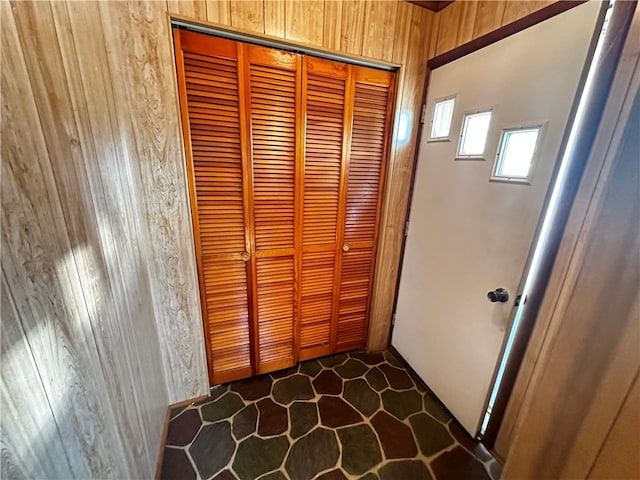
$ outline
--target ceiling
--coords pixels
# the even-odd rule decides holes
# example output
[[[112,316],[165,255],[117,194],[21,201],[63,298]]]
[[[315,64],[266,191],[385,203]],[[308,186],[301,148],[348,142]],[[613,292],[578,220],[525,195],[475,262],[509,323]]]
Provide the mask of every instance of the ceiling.
[[[406,0],[411,3],[422,7],[436,12],[443,9],[454,1],[420,1]]]

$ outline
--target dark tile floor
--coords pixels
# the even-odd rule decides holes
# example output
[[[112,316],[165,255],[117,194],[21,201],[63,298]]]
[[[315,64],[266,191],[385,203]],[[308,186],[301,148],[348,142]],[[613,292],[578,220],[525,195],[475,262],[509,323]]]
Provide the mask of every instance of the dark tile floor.
[[[389,352],[374,354],[352,352],[304,362],[291,369],[215,387],[209,397],[200,402],[172,409],[161,473],[161,479],[272,480],[335,480],[349,478],[372,480],[447,480],[498,479],[501,468],[483,446],[472,440],[435,397]]]

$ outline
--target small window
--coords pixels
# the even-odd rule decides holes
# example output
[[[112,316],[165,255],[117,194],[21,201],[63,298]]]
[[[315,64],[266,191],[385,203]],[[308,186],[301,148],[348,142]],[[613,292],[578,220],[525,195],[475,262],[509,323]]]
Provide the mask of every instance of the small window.
[[[455,103],[455,97],[451,97],[435,101],[434,107],[430,133],[429,138],[431,140],[447,140],[449,136],[451,124]]]
[[[489,128],[492,114],[492,110],[485,111],[469,114],[465,114],[462,129],[458,151],[458,157],[466,158],[469,157],[483,157]]]
[[[514,129],[507,129],[503,130],[494,168],[493,173],[493,178],[497,179],[515,181],[528,181],[534,164],[535,156],[542,126],[531,126]]]

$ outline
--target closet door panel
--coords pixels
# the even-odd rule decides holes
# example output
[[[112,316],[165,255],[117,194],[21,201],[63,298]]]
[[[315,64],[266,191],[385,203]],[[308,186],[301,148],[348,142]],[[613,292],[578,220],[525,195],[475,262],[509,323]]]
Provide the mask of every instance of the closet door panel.
[[[338,351],[362,347],[366,344],[369,310],[382,192],[388,148],[388,140],[394,91],[394,74],[362,67],[352,67],[354,79],[352,127],[347,164],[346,199],[343,242],[345,251],[342,256],[338,321],[337,346]]]
[[[295,269],[295,247],[297,179],[297,139],[299,108],[299,71],[300,57],[293,53],[244,44],[244,53],[247,63],[245,75],[249,102],[252,169],[253,249],[256,272],[255,284],[256,298],[254,313],[254,324],[257,335],[256,344],[256,360],[258,374],[294,365],[296,360],[295,322],[296,318],[294,288],[298,278]]]
[[[305,56],[303,70],[304,151],[302,249],[301,269],[302,273],[300,335],[300,359],[311,358],[332,353],[335,343],[335,290],[339,271],[336,267],[338,240],[341,232],[339,219],[340,205],[344,200],[341,189],[344,179],[345,100],[349,67],[345,64]]]
[[[183,125],[185,132],[189,182],[205,335],[211,383],[219,383],[250,376],[252,372],[249,324],[247,266],[240,255],[249,248],[245,229],[248,213],[244,193],[241,129],[241,94],[238,84],[238,51],[236,43],[184,31],[175,31],[177,63]]]

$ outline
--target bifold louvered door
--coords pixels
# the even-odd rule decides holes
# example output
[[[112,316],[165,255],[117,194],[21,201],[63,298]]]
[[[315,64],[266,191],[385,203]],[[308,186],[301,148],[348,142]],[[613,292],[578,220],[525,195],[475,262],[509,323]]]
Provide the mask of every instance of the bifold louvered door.
[[[174,35],[199,280],[211,384],[216,384],[288,367],[300,360],[365,346],[385,159],[387,152],[395,74],[175,29]]]

